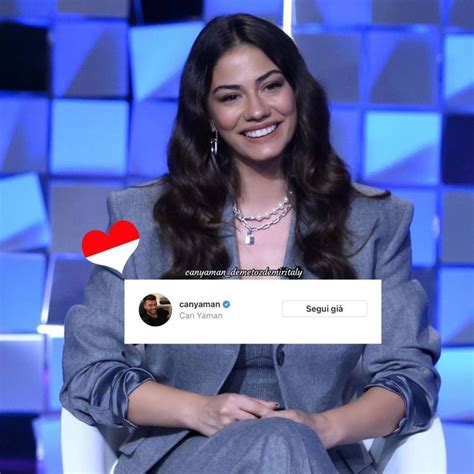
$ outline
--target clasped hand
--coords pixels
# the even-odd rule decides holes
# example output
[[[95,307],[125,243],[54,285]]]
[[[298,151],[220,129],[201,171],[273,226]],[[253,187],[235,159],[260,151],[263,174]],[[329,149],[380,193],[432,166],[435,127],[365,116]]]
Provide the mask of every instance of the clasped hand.
[[[326,427],[324,415],[316,413],[308,413],[295,409],[276,411],[274,410],[279,407],[278,403],[259,399],[240,394],[232,393],[227,393],[214,396],[202,396],[199,406],[196,407],[191,425],[192,429],[196,430],[206,436],[211,436],[221,429],[237,421],[255,419],[260,419],[274,417],[286,418],[308,426],[317,433],[323,444],[327,449],[331,447],[330,432]]]

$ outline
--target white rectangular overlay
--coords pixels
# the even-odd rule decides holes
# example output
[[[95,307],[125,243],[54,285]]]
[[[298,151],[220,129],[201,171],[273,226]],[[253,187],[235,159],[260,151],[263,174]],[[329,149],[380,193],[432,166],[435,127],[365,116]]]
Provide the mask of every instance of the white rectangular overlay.
[[[125,280],[125,344],[181,343],[196,344],[354,344],[381,343],[381,280],[299,280],[223,279],[219,280]],[[148,294],[159,294],[169,299],[172,310],[170,319],[162,326],[151,326],[142,321],[139,312],[140,301]]]

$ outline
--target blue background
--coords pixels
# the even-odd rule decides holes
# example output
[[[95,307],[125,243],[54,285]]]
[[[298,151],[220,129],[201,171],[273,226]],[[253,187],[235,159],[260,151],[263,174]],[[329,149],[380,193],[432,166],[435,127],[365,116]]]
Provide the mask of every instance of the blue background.
[[[14,90],[6,85],[0,92],[0,354],[3,381],[0,386],[0,421],[3,415],[35,414],[33,427],[36,438],[40,472],[60,472],[58,394],[61,384],[62,323],[68,306],[80,301],[91,266],[82,256],[80,246],[83,234],[94,228],[105,230],[107,223],[105,199],[110,191],[155,178],[166,171],[166,147],[175,114],[180,72],[191,45],[206,21],[217,14],[243,11],[261,16],[282,25],[284,0],[240,1],[204,0],[202,17],[169,24],[132,26],[128,19],[128,0],[86,2],[7,0],[0,3],[0,25],[16,24],[21,42],[22,27],[45,33],[47,58],[43,66],[49,85],[43,90]],[[470,472],[474,466],[474,348],[474,1],[456,0],[293,0],[292,34],[310,69],[328,90],[332,111],[332,138],[337,152],[349,163],[355,180],[387,189],[416,204],[412,229],[414,273],[429,294],[432,322],[442,335],[443,353],[438,365],[443,381],[438,411],[443,423],[448,448],[448,472]],[[3,71],[10,67],[5,51],[16,46],[0,44],[0,62]],[[13,377],[7,388],[6,373]]]

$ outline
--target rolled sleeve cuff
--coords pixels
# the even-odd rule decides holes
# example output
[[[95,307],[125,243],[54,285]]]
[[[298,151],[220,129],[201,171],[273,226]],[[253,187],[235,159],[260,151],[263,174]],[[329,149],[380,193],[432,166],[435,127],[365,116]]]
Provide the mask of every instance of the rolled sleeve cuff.
[[[155,379],[151,373],[143,369],[137,368],[132,368],[122,374],[122,379],[112,403],[112,409],[114,416],[118,419],[123,420],[123,425],[133,428],[138,426],[131,422],[127,419],[128,413],[128,406],[130,394],[143,383],[149,380],[155,381]]]
[[[381,387],[401,395],[405,402],[405,415],[400,421],[397,428],[391,433],[382,438],[390,437],[396,435],[404,435],[411,434],[418,431],[421,431],[431,418],[431,415],[427,409],[427,403],[421,388],[417,384],[402,376],[398,375],[391,375],[369,384],[364,387],[364,392],[371,387]]]

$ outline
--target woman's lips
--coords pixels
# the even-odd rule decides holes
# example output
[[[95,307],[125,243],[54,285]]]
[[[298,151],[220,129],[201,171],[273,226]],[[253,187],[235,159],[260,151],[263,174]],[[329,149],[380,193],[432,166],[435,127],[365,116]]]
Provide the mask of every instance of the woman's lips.
[[[279,127],[280,123],[275,123],[271,125],[257,130],[255,130],[246,132],[242,132],[242,135],[249,139],[250,140],[256,140],[263,139],[267,137],[272,136],[274,133]]]

